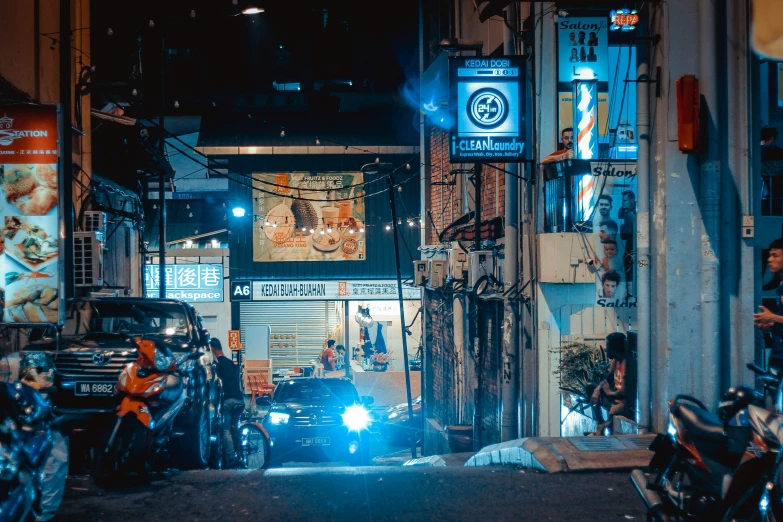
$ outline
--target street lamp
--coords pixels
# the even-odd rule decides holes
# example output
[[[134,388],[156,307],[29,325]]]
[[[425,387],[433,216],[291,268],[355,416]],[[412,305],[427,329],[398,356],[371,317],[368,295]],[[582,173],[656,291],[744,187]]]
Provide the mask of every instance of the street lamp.
[[[250,15],[255,15],[260,14],[264,12],[264,8],[262,8],[255,6],[248,6],[248,7],[242,10],[242,14],[247,16]]]

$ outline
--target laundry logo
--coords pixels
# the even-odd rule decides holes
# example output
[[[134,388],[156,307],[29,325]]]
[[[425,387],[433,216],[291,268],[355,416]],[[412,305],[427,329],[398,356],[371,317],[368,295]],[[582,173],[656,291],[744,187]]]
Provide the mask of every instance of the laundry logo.
[[[13,130],[13,119],[6,115],[5,114],[0,120],[0,146],[10,146],[15,139],[30,137],[35,138],[44,138],[48,137],[48,131],[44,130]]]
[[[491,129],[500,126],[507,118],[509,111],[509,104],[505,97],[497,90],[489,88],[478,89],[468,100],[467,109],[468,117],[473,124],[484,129]]]

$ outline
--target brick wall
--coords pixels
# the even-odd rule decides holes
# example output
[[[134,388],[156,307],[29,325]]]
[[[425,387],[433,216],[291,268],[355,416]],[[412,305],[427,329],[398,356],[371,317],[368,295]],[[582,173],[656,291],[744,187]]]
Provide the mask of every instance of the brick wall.
[[[437,233],[433,228],[428,219],[427,224],[429,232],[427,236],[427,244],[438,244],[437,232],[440,232],[463,214],[461,202],[463,196],[459,186],[468,182],[468,173],[450,173],[454,170],[472,169],[474,164],[450,164],[448,153],[448,132],[430,124],[428,129],[430,190],[428,208],[431,212]],[[486,165],[482,168],[482,184],[481,205],[482,221],[502,216],[504,212],[504,185],[505,178],[503,172]],[[505,169],[505,164],[496,164],[500,169]],[[438,183],[449,183],[442,186]]]
[[[452,300],[436,291],[426,290],[427,330],[426,359],[430,363],[426,371],[432,372],[427,378],[432,384],[431,394],[429,398],[429,414],[444,427],[456,423],[456,399],[457,395],[455,370],[456,366],[456,355],[454,351],[452,316]]]
[[[485,301],[480,300],[478,306],[478,322],[480,345],[480,364],[478,370],[480,387],[479,402],[478,406],[481,423],[480,444],[483,446],[500,442],[500,408],[502,392],[500,383],[501,355],[501,326],[503,315],[502,301],[493,300]]]

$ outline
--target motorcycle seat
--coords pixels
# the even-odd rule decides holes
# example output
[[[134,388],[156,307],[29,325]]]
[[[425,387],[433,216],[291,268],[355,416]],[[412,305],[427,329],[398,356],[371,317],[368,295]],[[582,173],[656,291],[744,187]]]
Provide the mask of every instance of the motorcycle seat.
[[[682,423],[682,427],[691,438],[723,443],[727,441],[727,436],[725,432],[724,427],[717,415],[710,412],[690,403],[680,403],[677,408],[673,411],[673,415]]]

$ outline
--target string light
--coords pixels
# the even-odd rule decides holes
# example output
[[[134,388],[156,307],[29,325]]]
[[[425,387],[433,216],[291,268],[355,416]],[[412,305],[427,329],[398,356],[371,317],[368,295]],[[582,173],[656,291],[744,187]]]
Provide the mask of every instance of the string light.
[[[360,233],[364,233],[365,231],[364,227],[361,227],[359,230]]]
[[[349,234],[353,234],[354,232],[353,228],[350,228],[349,230]]]
[[[391,225],[387,224],[385,227],[386,231],[392,230],[391,229]]]
[[[153,20],[149,20],[149,26],[150,28],[154,28],[155,26],[155,24]]]
[[[332,228],[330,225],[327,229],[327,232],[331,233],[332,232]]]
[[[180,106],[179,102],[176,100],[175,99],[174,106],[175,108],[179,108]]]
[[[304,226],[302,229],[303,232],[306,232],[307,230],[306,226],[305,228]]]
[[[277,227],[277,223],[275,221],[272,225],[273,228],[276,228]]]
[[[322,229],[321,228],[320,233],[321,235],[325,235],[325,231]]]
[[[311,234],[313,234],[315,232],[314,229],[310,229],[309,232]]]
[[[270,224],[270,223],[267,219],[265,222],[265,226],[269,226]]]
[[[415,226],[414,225],[414,222],[412,221],[408,221],[408,225],[411,227]]]
[[[195,10],[191,10],[190,15],[193,18],[197,17],[196,16],[196,14]]]
[[[111,36],[114,34],[112,28],[108,28],[107,33],[110,37]]]

